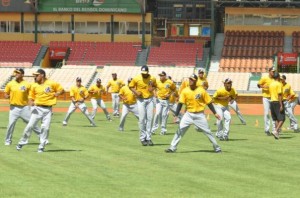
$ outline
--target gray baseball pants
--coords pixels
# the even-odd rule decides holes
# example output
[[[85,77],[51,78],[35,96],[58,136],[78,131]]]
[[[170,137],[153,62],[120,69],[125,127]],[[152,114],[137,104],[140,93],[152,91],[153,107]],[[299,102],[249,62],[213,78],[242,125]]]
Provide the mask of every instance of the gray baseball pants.
[[[7,131],[5,139],[5,143],[11,144],[12,142],[12,138],[15,126],[18,119],[20,118],[26,123],[28,123],[30,119],[31,113],[30,107],[28,106],[22,106],[10,105],[9,120],[8,126],[7,127]],[[41,132],[41,129],[37,126],[36,125],[33,129],[34,132],[39,136]]]
[[[154,118],[152,130],[152,133],[156,133],[155,132],[159,127],[159,121],[161,121],[161,133],[163,134],[167,132],[167,127],[166,129],[167,124],[167,121],[169,109],[169,101],[167,100],[158,99],[156,105],[156,112]]]
[[[194,124],[196,129],[198,132],[203,131],[206,136],[207,136],[209,140],[212,144],[215,151],[221,150],[220,146],[217,143],[216,139],[214,138],[209,126],[205,115],[203,112],[195,113],[186,112],[183,116],[180,122],[179,127],[175,134],[171,143],[170,149],[174,150],[175,151],[181,139],[185,134],[185,133],[192,124]]]
[[[96,115],[98,107],[99,105],[100,107],[103,111],[105,114],[107,119],[110,119],[110,116],[106,108],[106,106],[103,100],[101,99],[91,99],[91,102],[93,110],[91,115],[92,119],[94,119]]]
[[[120,120],[119,128],[120,130],[124,130],[124,126],[125,124],[126,118],[129,112],[132,112],[138,120],[139,118],[139,113],[137,104],[136,103],[134,104],[130,104],[132,105],[127,104],[123,104],[122,109],[122,114]]]
[[[137,99],[138,110],[139,112],[139,121],[140,137],[140,141],[145,141],[151,140],[151,132],[153,115],[154,105],[153,101],[153,97],[151,97],[146,99],[140,98]]]
[[[80,103],[78,106],[78,107],[80,110],[86,117],[90,122],[90,124],[95,125],[95,122],[94,121],[90,115],[88,111],[87,107],[85,103]],[[75,104],[72,101],[71,103],[68,110],[67,114],[64,120],[65,122],[69,122],[68,121],[72,113],[74,113],[74,112],[77,108]]]

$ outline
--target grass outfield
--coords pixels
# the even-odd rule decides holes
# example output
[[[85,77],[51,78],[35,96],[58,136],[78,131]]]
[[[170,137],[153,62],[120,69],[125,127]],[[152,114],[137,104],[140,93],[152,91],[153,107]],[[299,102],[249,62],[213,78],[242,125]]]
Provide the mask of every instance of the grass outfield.
[[[22,150],[18,152],[15,147],[25,126],[21,121],[17,123],[13,139],[13,145],[5,146],[3,141],[8,120],[8,112],[0,112],[1,137],[0,152],[0,197],[81,197],[200,197],[299,197],[300,193],[299,183],[300,179],[300,152],[299,148],[300,134],[285,130],[277,142],[273,137],[264,136],[262,116],[246,116],[247,126],[240,125],[235,114],[231,125],[230,142],[218,142],[223,149],[223,154],[214,154],[212,146],[204,135],[196,132],[192,126],[181,141],[176,154],[164,154],[164,149],[168,148],[177,126],[169,123],[167,136],[153,135],[154,147],[142,147],[139,141],[138,136],[137,120],[131,115],[128,117],[124,133],[117,132],[119,120],[115,119],[111,122],[106,121],[103,113],[99,113],[96,118],[97,128],[90,127],[87,119],[80,113],[73,114],[67,127],[62,127],[61,123],[65,113],[54,113],[49,142],[44,153],[37,154],[38,140],[35,134],[32,135],[29,145],[24,146]],[[210,122],[212,130],[216,130],[211,117]],[[259,126],[254,126],[257,119]]]

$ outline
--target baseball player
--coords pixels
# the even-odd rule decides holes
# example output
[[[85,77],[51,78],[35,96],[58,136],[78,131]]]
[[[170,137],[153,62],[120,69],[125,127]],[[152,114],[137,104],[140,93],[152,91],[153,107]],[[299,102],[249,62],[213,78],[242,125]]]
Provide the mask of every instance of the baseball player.
[[[109,81],[107,85],[107,93],[110,87],[111,87],[112,104],[113,108],[113,116],[119,117],[119,105],[120,101],[119,94],[120,88],[125,85],[122,79],[117,79],[117,75],[116,73],[112,73],[112,80]]]
[[[95,118],[97,111],[98,105],[102,109],[105,114],[108,121],[112,121],[112,120],[106,108],[106,106],[103,100],[102,99],[102,95],[105,95],[106,93],[104,86],[101,83],[101,79],[97,77],[96,84],[92,85],[88,90],[88,91],[91,95],[91,102],[93,109],[92,116],[91,114],[92,119],[96,119]]]
[[[290,84],[286,82],[286,76],[284,75],[282,75],[281,80],[283,87],[283,102],[285,110],[285,115],[288,116],[288,117],[290,121],[290,129],[294,130],[294,132],[299,132],[298,125],[298,121],[294,114],[294,109],[297,103],[297,97],[295,93],[292,89]]]
[[[157,98],[156,109],[156,114],[155,114],[153,123],[152,132],[153,134],[158,129],[159,123],[159,118],[161,121],[161,130],[160,135],[165,135],[167,131],[167,122],[169,107],[169,97],[173,94],[176,89],[176,87],[175,83],[171,80],[167,78],[166,72],[162,71],[159,75],[160,79],[156,81],[157,86],[156,91]]]
[[[274,79],[275,80],[271,82],[269,86],[270,99],[271,103],[270,106],[272,119],[275,121],[275,127],[272,132],[272,135],[276,138],[274,139],[279,139],[279,131],[281,128],[285,120],[285,113],[283,101],[283,86],[280,80],[280,76],[279,73],[275,72],[273,76]]]
[[[43,69],[39,69],[33,74],[35,77],[35,83],[31,86],[29,94],[29,103],[32,107],[31,108],[31,115],[28,123],[24,130],[22,137],[16,147],[17,150],[21,150],[22,147],[27,144],[32,132],[32,128],[36,127],[37,123],[41,120],[41,126],[40,143],[38,147],[38,152],[44,152],[45,145],[46,145],[49,133],[50,126],[52,115],[52,106],[56,104],[57,98],[60,95],[64,93],[62,86],[56,82],[47,79],[45,71]]]
[[[153,99],[154,91],[156,87],[156,78],[149,74],[149,70],[148,66],[145,65],[141,67],[141,74],[138,75],[133,78],[129,85],[130,88],[133,92],[137,98],[137,101],[139,113],[139,122],[140,136],[140,140],[143,146],[152,146],[154,145],[151,139],[151,132],[154,106]]]
[[[207,105],[213,113],[218,120],[220,117],[216,112],[212,104],[212,100],[208,93],[201,87],[197,87],[196,83],[197,81],[197,75],[194,74],[189,77],[189,87],[186,88],[181,92],[177,109],[175,115],[178,116],[183,104],[185,104],[187,110],[183,116],[180,122],[178,130],[176,132],[169,148],[164,151],[168,153],[172,153],[176,152],[177,147],[181,139],[190,126],[190,125],[194,124],[196,129],[198,132],[203,131],[204,133],[209,139],[213,146],[215,152],[220,153],[221,149],[212,134],[205,115],[204,110],[205,106]]]
[[[198,71],[198,79],[196,84],[197,86],[201,86],[206,90],[207,90],[209,86],[208,83],[207,78],[206,80],[205,70],[201,68]],[[183,81],[179,89],[179,93],[181,93],[181,92],[184,88],[189,87],[189,80],[187,79]]]
[[[269,73],[269,75],[261,78],[258,83],[257,86],[262,89],[263,98],[264,116],[264,126],[265,134],[267,135],[271,135],[270,130],[270,122],[271,122],[269,114],[270,110],[270,97],[269,86],[272,81],[273,81],[273,76],[276,68],[272,67],[268,69]],[[273,121],[273,128],[275,128],[274,126],[275,124]]]
[[[91,126],[95,127],[96,126],[93,119],[92,118],[89,114],[86,104],[84,102],[89,96],[88,90],[83,86],[82,87],[81,81],[82,81],[80,77],[77,77],[76,80],[76,85],[71,87],[70,91],[71,103],[69,107],[68,111],[63,122],[63,126],[67,126],[68,121],[72,113],[78,108],[80,109],[80,110],[86,117],[89,121],[91,125]]]
[[[9,99],[10,106],[9,119],[5,140],[5,145],[8,146],[12,144],[12,138],[15,126],[18,119],[20,118],[26,123],[28,123],[30,118],[31,110],[30,112],[30,108],[28,105],[28,99],[29,91],[31,86],[29,82],[23,80],[24,72],[23,68],[19,68],[14,71],[15,80],[10,81],[6,86],[4,91],[4,95],[5,99]],[[37,126],[33,128],[33,131],[39,136],[41,132],[40,128]]]
[[[216,112],[220,115],[221,119],[217,120],[217,128],[216,137],[222,140],[228,141],[230,128],[231,115],[228,107],[228,103],[232,103],[236,98],[237,94],[236,90],[232,87],[232,81],[229,77],[223,81],[224,85],[224,87],[220,88],[215,92],[213,96],[215,108]]]
[[[121,118],[120,117],[119,131],[124,131],[124,126],[128,113],[131,112],[134,114],[137,119],[139,119],[139,114],[136,97],[132,91],[130,89],[128,85],[132,81],[132,77],[128,79],[128,84],[127,86],[123,86],[120,90],[119,94],[120,98],[123,102]]]
[[[175,116],[175,114],[177,107],[177,103],[176,101],[178,100],[179,96],[177,88],[176,88],[174,92],[170,95],[169,100],[169,112],[170,110],[172,112],[173,116]],[[175,122],[174,120],[175,123],[179,123],[182,117],[182,115],[180,112],[179,115],[176,117],[173,118],[175,118]],[[170,76],[167,77],[171,80],[172,80],[172,77]],[[168,116],[169,114],[169,113],[168,111]],[[173,82],[175,83],[174,80]]]

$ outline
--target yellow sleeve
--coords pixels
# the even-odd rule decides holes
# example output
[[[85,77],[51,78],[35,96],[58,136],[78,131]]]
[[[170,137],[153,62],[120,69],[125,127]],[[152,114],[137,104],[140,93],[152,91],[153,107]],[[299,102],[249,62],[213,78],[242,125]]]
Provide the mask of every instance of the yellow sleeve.
[[[89,95],[88,91],[85,87],[84,92],[84,96],[87,98]]]
[[[35,91],[35,86],[31,86],[29,93],[29,94],[28,98],[34,100],[35,100],[35,93],[34,95]]]
[[[130,89],[131,88],[135,88],[136,84],[136,79],[134,77],[130,83],[129,84]]]
[[[74,97],[74,93],[75,95],[74,91],[74,87],[71,87],[70,92],[70,96],[73,97]]]
[[[207,104],[211,103],[212,101],[212,99],[209,94],[205,91],[204,91],[202,95],[204,103]]]
[[[8,94],[9,94],[11,89],[10,86],[11,88],[11,83],[8,83],[5,88],[4,92]]]
[[[185,104],[186,100],[185,96],[185,92],[183,91],[182,91],[179,98],[179,103],[181,103]]]

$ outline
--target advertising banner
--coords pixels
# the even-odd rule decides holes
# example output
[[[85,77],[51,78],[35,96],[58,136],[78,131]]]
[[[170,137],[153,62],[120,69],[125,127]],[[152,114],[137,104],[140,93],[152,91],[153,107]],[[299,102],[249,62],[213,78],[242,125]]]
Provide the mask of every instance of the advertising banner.
[[[296,65],[297,63],[297,55],[299,54],[295,53],[278,53],[278,64],[281,65],[286,65],[284,66],[292,65]]]
[[[65,58],[66,54],[66,53],[68,49],[67,47],[53,47],[55,48],[51,48],[49,49],[50,53],[50,60],[63,60]]]
[[[84,12],[105,13],[141,13],[142,10],[140,0],[39,0],[39,3],[38,8],[39,12]]]

